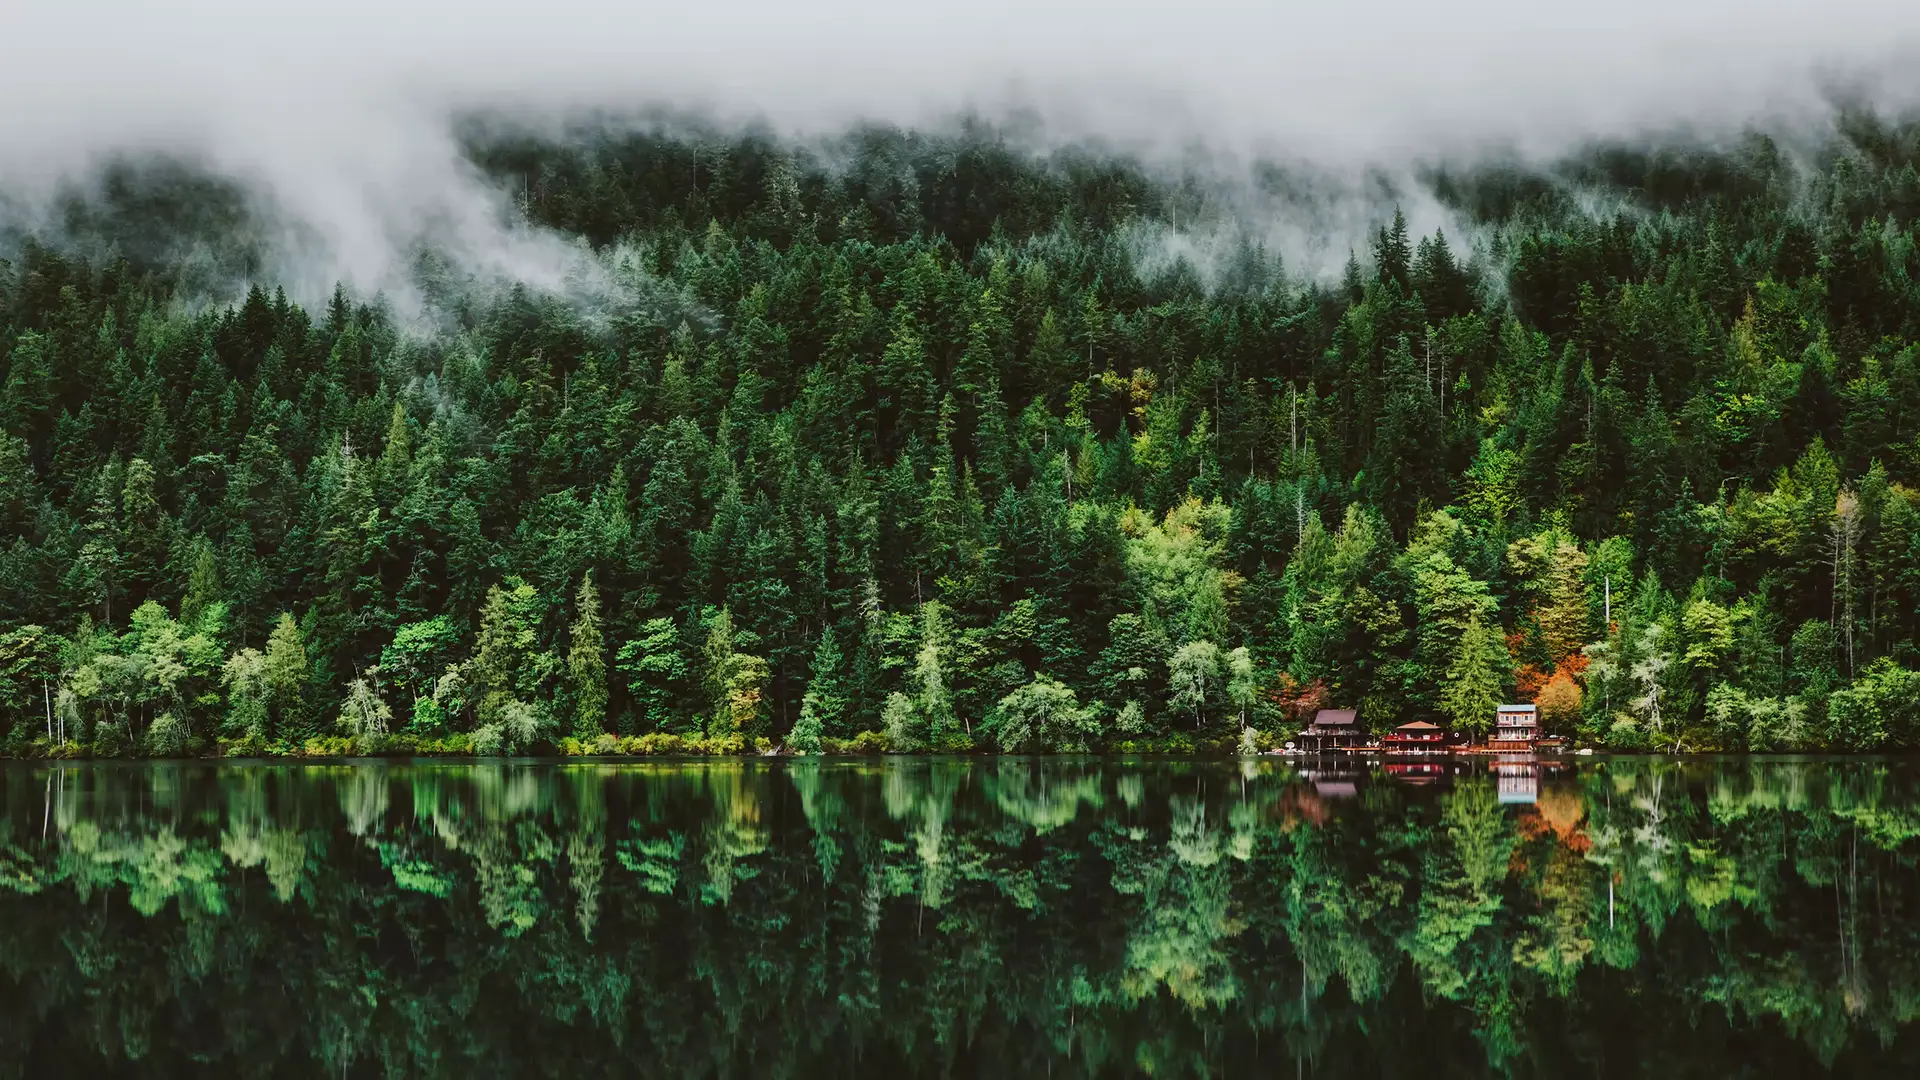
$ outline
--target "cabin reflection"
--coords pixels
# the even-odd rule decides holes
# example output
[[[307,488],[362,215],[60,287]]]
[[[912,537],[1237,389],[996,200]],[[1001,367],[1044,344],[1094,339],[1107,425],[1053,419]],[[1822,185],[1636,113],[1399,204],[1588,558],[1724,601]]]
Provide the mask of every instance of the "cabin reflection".
[[[1451,773],[1451,763],[1443,760],[1422,761],[1389,761],[1382,766],[1382,771],[1389,777],[1402,783],[1417,786],[1427,786],[1437,784],[1447,779]]]
[[[1499,803],[1505,804],[1536,804],[1539,798],[1540,782],[1543,775],[1555,770],[1531,754],[1505,753],[1497,755],[1490,767],[1495,775]]]
[[[1361,765],[1351,759],[1335,759],[1316,763],[1299,770],[1299,777],[1313,785],[1316,794],[1323,798],[1351,798],[1357,794],[1358,783],[1363,773]]]

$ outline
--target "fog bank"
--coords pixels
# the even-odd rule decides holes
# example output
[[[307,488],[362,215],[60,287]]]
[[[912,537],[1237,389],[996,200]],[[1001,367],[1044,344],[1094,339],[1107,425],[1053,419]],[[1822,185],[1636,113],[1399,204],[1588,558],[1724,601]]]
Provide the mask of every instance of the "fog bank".
[[[1042,140],[1101,142],[1160,165],[1233,174],[1258,157],[1298,161],[1359,191],[1364,175],[1406,176],[1419,164],[1494,156],[1542,160],[1593,140],[1690,133],[1711,139],[1754,124],[1816,136],[1838,94],[1901,111],[1920,99],[1920,12],[1910,0],[1832,0],[1826,3],[1628,0],[1601,7],[1534,0],[1466,0],[1453,6],[1383,0],[1342,5],[1198,0],[1174,8],[1128,0],[978,0],[972,3],[714,0],[699,4],[557,0],[532,5],[490,0],[350,0],[277,6],[202,0],[186,10],[134,0],[9,0],[0,18],[0,186],[25,207],[112,157],[173,154],[240,180],[277,224],[278,274],[307,294],[341,277],[364,289],[403,289],[403,250],[424,238],[475,273],[553,285],[579,269],[579,253],[560,239],[513,225],[506,194],[488,186],[462,157],[450,120],[460,112],[497,111],[537,125],[592,111],[671,110],[813,138],[861,122],[940,126],[959,113],[1037,116]],[[1279,223],[1280,244],[1329,250],[1370,213],[1333,200],[1324,220]]]

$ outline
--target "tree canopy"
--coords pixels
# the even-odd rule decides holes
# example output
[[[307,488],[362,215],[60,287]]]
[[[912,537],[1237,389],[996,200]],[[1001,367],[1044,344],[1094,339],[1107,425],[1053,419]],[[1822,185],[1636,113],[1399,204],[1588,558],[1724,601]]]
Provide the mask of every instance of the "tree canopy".
[[[1388,210],[1339,280],[1285,264],[1214,200],[1104,151],[1026,152],[988,127],[948,136],[874,128],[813,149],[772,138],[597,130],[557,136],[474,134],[473,165],[518,190],[529,224],[578,240],[604,279],[583,295],[469,281],[449,257],[420,254],[421,318],[343,288],[309,309],[259,274],[252,230],[218,180],[134,167],[71,203],[66,234],[17,238],[0,269],[0,743],[12,752],[279,751],[402,742],[419,749],[779,745],[805,716],[805,746],[987,747],[989,716],[1075,717],[1060,744],[1154,749],[1284,737],[1306,699],[1357,706],[1372,726],[1435,715],[1481,725],[1491,694],[1549,703],[1548,722],[1585,741],[1619,746],[1866,749],[1915,745],[1908,676],[1920,661],[1920,282],[1915,127],[1848,113],[1820,154],[1793,158],[1760,133],[1726,146],[1600,147],[1549,167],[1442,171],[1424,181],[1459,227],[1422,236]],[[230,302],[207,302],[209,264],[261,282]],[[1169,244],[1176,196],[1184,232],[1220,238],[1216,256]]]

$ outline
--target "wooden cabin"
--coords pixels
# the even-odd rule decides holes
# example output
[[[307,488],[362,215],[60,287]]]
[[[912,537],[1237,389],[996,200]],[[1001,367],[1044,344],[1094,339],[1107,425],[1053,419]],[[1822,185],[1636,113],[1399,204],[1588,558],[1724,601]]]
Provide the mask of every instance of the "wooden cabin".
[[[1360,746],[1364,738],[1364,733],[1358,722],[1356,709],[1323,709],[1318,711],[1312,723],[1299,735],[1298,740],[1302,748],[1310,752],[1321,752]]]
[[[1382,750],[1395,753],[1441,753],[1447,750],[1447,733],[1439,726],[1426,721],[1414,721],[1399,726],[1381,738]]]
[[[1537,707],[1532,704],[1505,704],[1498,706],[1494,732],[1488,744],[1490,749],[1499,750],[1528,751],[1533,749],[1539,738],[1539,729]]]

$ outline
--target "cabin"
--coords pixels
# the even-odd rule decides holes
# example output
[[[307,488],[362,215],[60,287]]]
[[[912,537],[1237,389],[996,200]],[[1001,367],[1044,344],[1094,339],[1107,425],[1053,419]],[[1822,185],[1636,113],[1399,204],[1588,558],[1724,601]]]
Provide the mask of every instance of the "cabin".
[[[1357,709],[1323,709],[1318,711],[1312,723],[1297,738],[1303,748],[1311,752],[1321,752],[1361,746],[1364,735],[1357,718]]]
[[[1489,741],[1489,749],[1524,751],[1532,750],[1539,739],[1537,707],[1532,704],[1505,704],[1498,706],[1493,736]]]
[[[1441,753],[1447,751],[1447,733],[1439,726],[1426,721],[1415,721],[1398,726],[1381,740],[1383,750],[1393,753]]]

